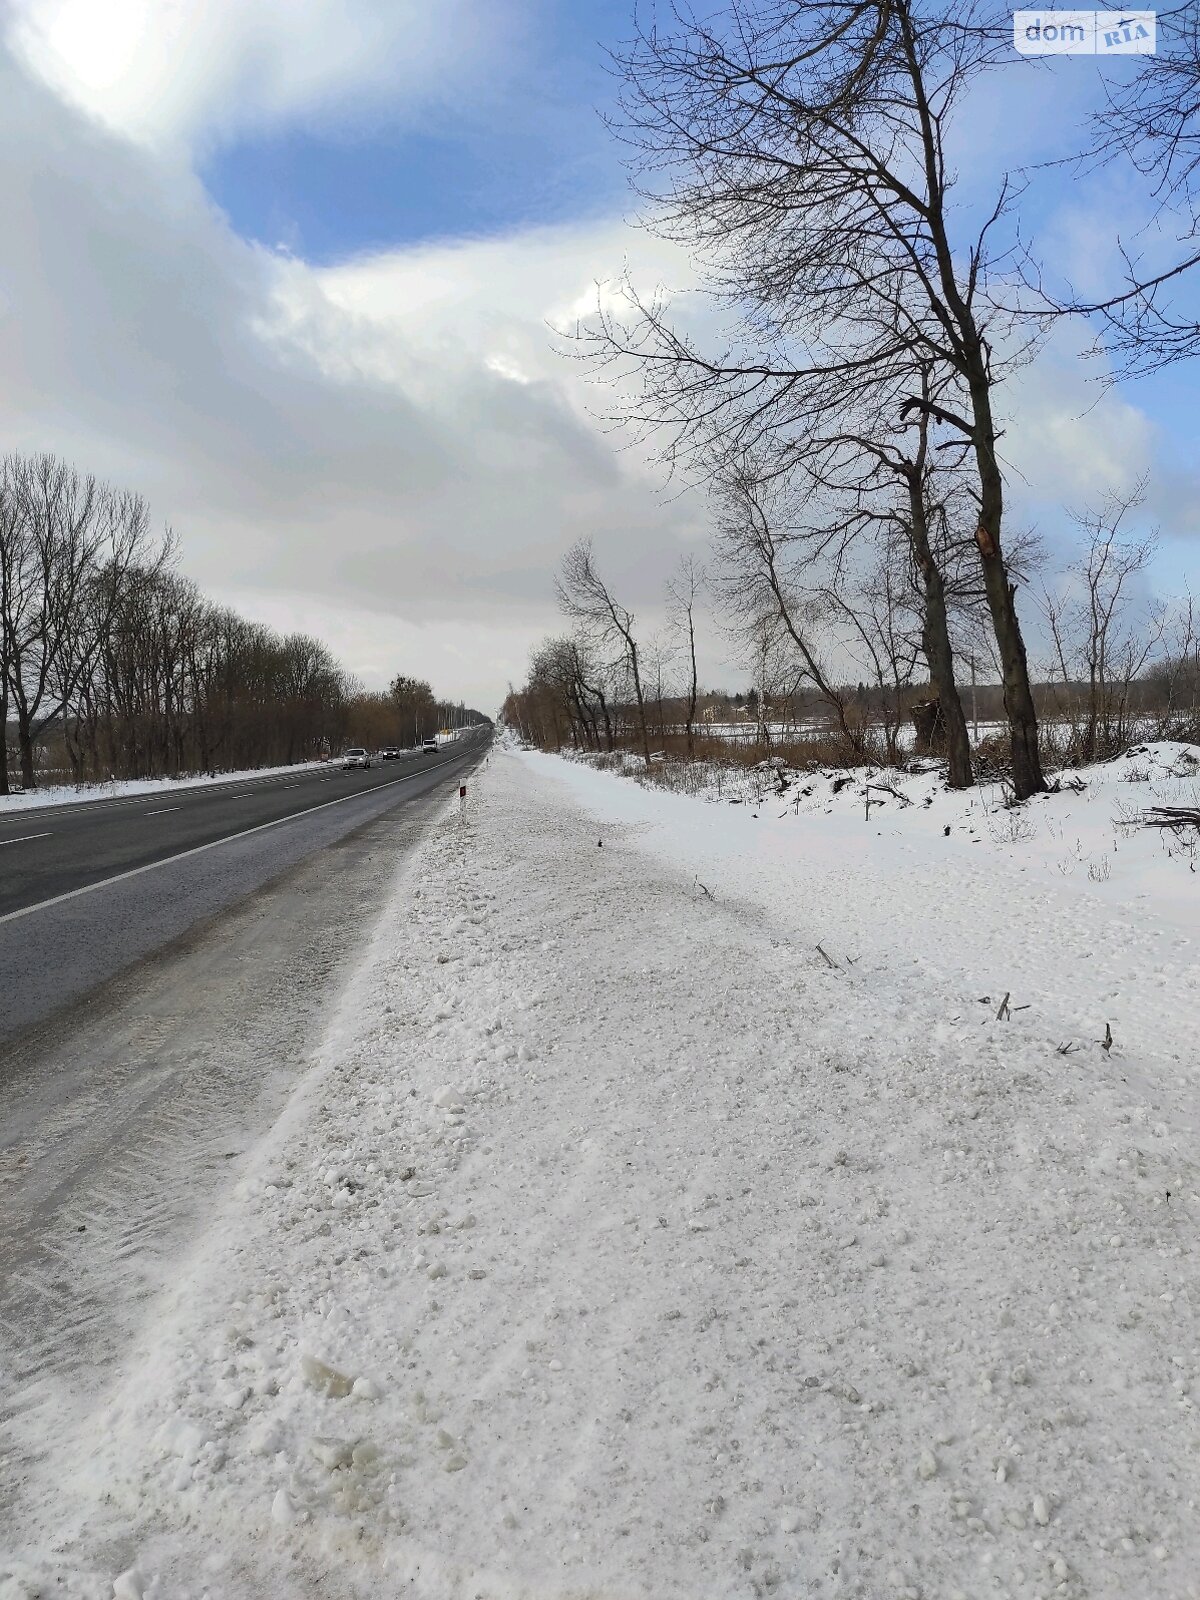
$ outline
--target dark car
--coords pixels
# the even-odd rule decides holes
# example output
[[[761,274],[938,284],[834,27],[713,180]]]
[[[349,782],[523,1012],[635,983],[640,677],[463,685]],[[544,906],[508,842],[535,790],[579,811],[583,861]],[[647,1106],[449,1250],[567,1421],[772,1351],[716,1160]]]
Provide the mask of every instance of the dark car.
[[[382,749],[380,758],[384,761],[397,760],[401,758],[402,752],[399,747],[391,746],[387,746]]]

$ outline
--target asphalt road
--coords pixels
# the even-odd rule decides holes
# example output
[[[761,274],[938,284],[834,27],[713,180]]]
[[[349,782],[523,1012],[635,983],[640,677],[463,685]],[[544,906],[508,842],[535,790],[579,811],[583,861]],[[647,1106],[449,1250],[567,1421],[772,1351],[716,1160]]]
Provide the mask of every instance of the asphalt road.
[[[0,820],[0,1087],[4,1045],[136,962],[180,937],[201,920],[215,916],[295,864],[397,806],[410,806],[434,794],[451,798],[460,776],[487,748],[485,734],[447,745],[436,753],[416,753],[365,772],[326,767],[304,772],[69,806],[21,810]]]

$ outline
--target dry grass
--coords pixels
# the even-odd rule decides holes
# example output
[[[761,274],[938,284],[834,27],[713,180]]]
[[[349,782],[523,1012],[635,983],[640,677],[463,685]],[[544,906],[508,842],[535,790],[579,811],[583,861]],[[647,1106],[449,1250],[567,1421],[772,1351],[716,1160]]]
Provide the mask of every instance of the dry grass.
[[[749,770],[770,759],[781,758],[794,770],[813,770],[826,767],[884,766],[889,764],[883,740],[867,733],[865,755],[856,753],[845,739],[833,729],[826,732],[800,734],[787,738],[732,740],[696,732],[690,758],[685,735],[679,734],[650,735],[653,765],[684,762],[711,763],[733,770]],[[600,765],[624,765],[627,757],[644,767],[637,742],[632,738],[621,738],[613,753],[591,753],[593,759],[601,755]]]

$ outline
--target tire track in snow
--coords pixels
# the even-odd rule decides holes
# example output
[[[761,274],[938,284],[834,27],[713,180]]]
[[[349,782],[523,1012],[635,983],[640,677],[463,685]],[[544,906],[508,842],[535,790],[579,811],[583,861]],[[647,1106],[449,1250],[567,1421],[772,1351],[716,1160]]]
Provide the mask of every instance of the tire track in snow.
[[[410,848],[423,831],[429,806],[389,814],[294,869],[272,886],[186,935],[16,1047],[30,1069],[17,1073],[0,1152],[0,1437],[0,1524],[14,1527],[37,1513],[36,1467],[74,1434],[84,1437],[104,1390],[166,1282],[178,1274],[184,1241],[204,1220],[204,1197],[226,1188],[251,1135],[274,1115],[309,1058],[332,984],[375,920],[379,861]]]

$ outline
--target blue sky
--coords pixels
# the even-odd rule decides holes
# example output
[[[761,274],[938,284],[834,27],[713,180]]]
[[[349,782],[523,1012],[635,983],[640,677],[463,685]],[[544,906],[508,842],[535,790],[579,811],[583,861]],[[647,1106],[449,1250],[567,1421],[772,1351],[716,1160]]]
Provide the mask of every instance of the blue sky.
[[[605,70],[605,51],[628,36],[632,0],[530,0],[513,54],[483,91],[429,113],[417,128],[389,118],[385,108],[358,124],[352,116],[316,129],[293,127],[241,139],[212,151],[199,168],[206,187],[242,235],[271,246],[280,244],[321,265],[364,251],[491,233],[609,213],[627,205],[627,187],[616,147],[597,112],[612,99],[613,81]]]

